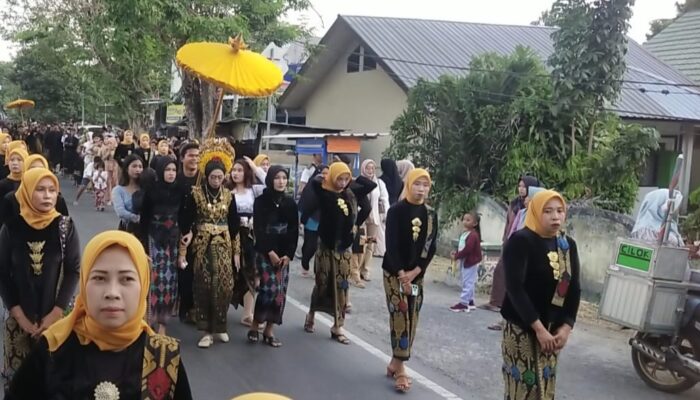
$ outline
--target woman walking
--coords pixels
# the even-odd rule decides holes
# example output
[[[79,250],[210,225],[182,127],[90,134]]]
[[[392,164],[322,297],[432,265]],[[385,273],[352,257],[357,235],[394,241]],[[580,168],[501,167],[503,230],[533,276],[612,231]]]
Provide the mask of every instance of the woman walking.
[[[140,216],[135,212],[133,202],[133,194],[140,189],[140,177],[143,171],[143,164],[141,159],[137,155],[132,155],[125,158],[124,163],[124,168],[120,174],[119,185],[112,190],[112,196],[114,209],[119,219],[119,230],[128,232],[136,235],[140,235],[141,231],[139,226]]]
[[[384,286],[389,314],[390,334],[392,350],[392,358],[387,368],[387,376],[395,378],[395,390],[406,393],[411,388],[411,381],[406,373],[404,363],[410,359],[423,299],[423,278],[436,250],[438,226],[437,216],[434,210],[425,204],[431,185],[431,177],[427,171],[419,168],[411,171],[407,174],[402,199],[389,209],[386,224],[387,247],[382,266],[384,273]]]
[[[225,343],[229,341],[227,330],[227,313],[232,296],[234,284],[233,263],[232,257],[240,253],[240,244],[238,238],[240,219],[236,211],[235,197],[223,185],[224,179],[232,167],[231,159],[234,151],[225,139],[211,139],[205,144],[200,163],[201,172],[204,178],[202,184],[194,187],[184,206],[182,231],[188,233],[192,230],[195,236],[189,249],[194,252],[192,265],[187,268],[194,268],[194,309],[197,328],[204,333],[198,344],[199,348],[209,348],[213,343],[215,337]],[[178,265],[185,265],[186,253],[181,246]]]
[[[269,168],[266,178],[266,188],[261,196],[255,200],[254,215],[255,249],[257,253],[256,262],[260,284],[256,301],[253,320],[247,339],[252,342],[258,342],[258,325],[265,322],[263,334],[263,342],[272,347],[280,347],[282,343],[273,334],[274,324],[281,325],[285,306],[289,275],[289,265],[294,256],[298,240],[298,226],[299,222],[297,205],[291,197],[286,194],[288,179],[288,173],[283,167],[276,165]]]
[[[77,233],[71,220],[63,216],[55,209],[59,188],[58,179],[48,169],[33,169],[26,172],[15,195],[20,210],[18,218],[9,219],[0,232],[0,287],[0,291],[5,307],[11,312],[4,325],[4,375],[6,387],[14,373],[27,355],[36,338],[46,329],[60,318],[68,307],[78,282],[80,249]]]
[[[168,321],[175,310],[178,298],[178,287],[177,274],[182,265],[177,265],[179,245],[181,237],[178,222],[179,211],[184,195],[180,185],[176,183],[177,173],[177,166],[176,161],[164,156],[155,165],[156,182],[151,189],[146,190],[141,210],[141,217],[142,237],[147,238],[148,244],[148,252],[151,262],[151,286],[149,292],[149,310],[148,315],[151,326],[157,329],[159,334],[165,334]]]
[[[9,174],[9,169],[6,163],[7,145],[12,139],[9,133],[0,132],[0,180],[5,179]]]
[[[503,374],[505,386],[505,400],[554,399],[557,374],[558,355],[565,346],[575,323],[580,300],[580,267],[576,242],[562,232],[566,217],[566,204],[562,196],[556,192],[547,190],[538,193],[532,198],[527,209],[525,228],[513,234],[507,242],[503,252],[507,294],[501,313],[506,321],[503,331],[502,353],[503,357]]]
[[[302,275],[306,277],[310,276],[310,262],[314,257],[318,247],[318,230],[320,215],[320,211],[316,210],[314,214],[310,215],[304,213],[300,213],[300,221],[304,226],[304,237],[302,247],[301,261],[302,271]],[[308,180],[318,180],[321,182],[326,178],[329,172],[329,167],[326,165],[320,165],[318,169],[320,172],[316,175],[312,175]],[[299,208],[304,209],[302,202],[305,196],[302,194],[300,201]],[[303,189],[306,190],[312,190],[310,184]]]
[[[114,157],[119,165],[119,166],[123,167],[123,162],[125,158],[129,156],[135,152],[136,148],[134,141],[134,133],[130,130],[126,130],[123,135],[123,140],[116,146]]]
[[[240,256],[235,259],[237,275],[231,302],[236,308],[240,305],[244,307],[241,324],[250,327],[253,320],[253,313],[258,276],[255,263],[256,255],[253,237],[253,223],[254,205],[256,197],[260,196],[265,188],[265,185],[254,185],[254,169],[258,168],[251,162],[240,159],[234,162],[231,174],[231,190],[235,198],[235,203],[240,222],[239,234],[240,240]]]
[[[310,333],[314,332],[314,322],[315,312],[320,311],[333,316],[334,324],[331,330],[331,338],[343,344],[350,344],[350,340],[343,334],[350,274],[351,247],[356,233],[355,224],[358,212],[357,198],[365,196],[375,188],[376,184],[360,176],[350,190],[350,184],[352,180],[351,172],[346,163],[336,162],[330,166],[327,178],[321,182],[314,180],[310,181],[311,190],[303,192],[305,197],[302,201],[304,214],[311,215],[320,210],[319,229],[320,247],[316,254],[314,266],[315,276],[315,285],[312,293],[310,310],[306,318],[304,329]]]
[[[366,223],[366,234],[368,238],[368,242],[365,248],[364,255],[360,270],[361,279],[365,281],[370,281],[370,267],[373,256],[383,257],[385,250],[385,224],[386,214],[390,206],[388,192],[384,181],[377,178],[376,173],[376,164],[372,159],[364,160],[361,166],[361,174],[368,179],[378,185],[369,195],[369,200],[371,207],[370,213]]]
[[[6,161],[10,172],[8,176],[0,181],[0,229],[9,216],[7,211],[11,209],[11,199],[5,198],[11,193],[16,191],[20,185],[24,170],[24,162],[29,156],[25,149],[19,146],[17,146],[8,151]]]
[[[38,344],[20,368],[12,383],[6,400],[41,399],[149,399],[190,400],[192,397],[178,341],[169,337],[155,334],[144,320],[147,308],[147,295],[149,287],[148,259],[140,242],[130,234],[117,231],[106,231],[95,236],[85,248],[80,275],[80,289],[74,309],[64,318],[54,324],[40,335]]]

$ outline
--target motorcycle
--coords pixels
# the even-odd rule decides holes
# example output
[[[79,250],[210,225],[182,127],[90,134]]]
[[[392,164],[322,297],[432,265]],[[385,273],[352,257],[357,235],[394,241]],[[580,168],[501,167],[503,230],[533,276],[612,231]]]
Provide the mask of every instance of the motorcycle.
[[[680,314],[678,331],[674,335],[639,332],[630,340],[632,363],[638,376],[649,386],[657,390],[669,393],[681,393],[694,387],[700,380],[700,271],[691,271],[688,287],[688,294],[683,308],[678,310]]]

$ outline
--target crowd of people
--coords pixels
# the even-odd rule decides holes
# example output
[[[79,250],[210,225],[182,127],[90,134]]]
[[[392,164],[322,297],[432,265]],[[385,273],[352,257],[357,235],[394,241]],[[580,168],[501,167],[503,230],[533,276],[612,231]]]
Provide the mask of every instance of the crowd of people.
[[[363,288],[371,278],[372,257],[380,257],[388,314],[392,358],[385,371],[398,391],[407,392],[413,385],[404,364],[410,359],[424,296],[424,277],[437,249],[438,217],[428,200],[432,182],[429,172],[406,161],[381,160],[381,177],[375,160],[364,160],[357,175],[342,155],[326,166],[319,155],[301,175],[298,199],[288,193],[290,172],[265,155],[238,158],[228,139],[174,142],[128,131],[85,133],[83,138],[68,128],[58,141],[53,135],[44,135],[45,150],[30,146],[27,136],[0,135],[0,163],[7,166],[1,171],[0,294],[10,314],[6,321],[3,377],[8,398],[42,398],[47,393],[64,393],[66,398],[82,398],[84,393],[118,393],[123,398],[133,398],[151,386],[140,383],[160,378],[173,399],[192,397],[176,340],[166,336],[171,319],[176,316],[202,333],[196,346],[203,348],[230,341],[227,317],[230,305],[243,310],[241,323],[248,327],[244,340],[277,348],[283,345],[273,329],[283,322],[290,263],[296,255],[300,224],[304,233],[300,259],[303,271],[316,279],[303,329],[315,333],[315,316],[319,311],[334,318],[329,336],[342,345],[351,343],[344,330],[346,314],[352,311],[350,287]],[[580,295],[578,258],[575,241],[562,233],[567,205],[559,193],[540,189],[529,177],[523,177],[519,199],[512,206],[502,264],[504,294],[496,294],[504,318],[503,367],[507,398],[553,398],[557,352],[563,348],[574,325]],[[119,219],[117,230],[103,233],[90,240],[81,258],[77,232],[60,193],[60,173],[76,175],[77,200],[90,187],[98,212],[111,205]],[[476,265],[481,261],[479,214],[469,210],[463,217],[464,230],[454,255],[462,269],[464,290],[453,312],[473,309]],[[151,368],[138,368],[145,359],[154,360]],[[61,158],[56,154],[57,143],[63,143]]]

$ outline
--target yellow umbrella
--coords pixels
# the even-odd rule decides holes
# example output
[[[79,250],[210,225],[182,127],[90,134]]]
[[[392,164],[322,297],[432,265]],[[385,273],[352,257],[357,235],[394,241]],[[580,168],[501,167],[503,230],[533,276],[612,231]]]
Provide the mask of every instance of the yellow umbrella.
[[[259,392],[257,393],[252,393],[244,395],[238,396],[230,400],[291,400],[290,398],[276,394],[272,393],[265,393]]]
[[[7,104],[4,106],[8,109],[18,109],[20,112],[21,118],[23,123],[24,123],[24,119],[22,110],[27,109],[33,108],[35,106],[35,102],[33,100],[23,99],[18,99]]]
[[[215,115],[219,112],[223,98],[224,91],[232,92],[243,96],[258,97],[268,96],[274,93],[283,82],[283,74],[278,66],[260,54],[249,50],[239,34],[236,38],[229,38],[228,44],[203,42],[186,44],[177,51],[176,58],[177,64],[186,71],[222,89],[217,104]],[[214,131],[215,122],[210,132],[210,137]]]

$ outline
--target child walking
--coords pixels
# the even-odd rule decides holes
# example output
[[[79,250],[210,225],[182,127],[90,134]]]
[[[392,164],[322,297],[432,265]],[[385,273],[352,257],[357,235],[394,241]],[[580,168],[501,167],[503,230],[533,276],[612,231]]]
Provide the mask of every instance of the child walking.
[[[105,211],[105,200],[106,192],[108,188],[108,183],[109,175],[105,168],[105,163],[101,160],[96,160],[93,165],[94,171],[92,175],[92,182],[94,191],[95,201],[95,207],[97,211]]]
[[[478,265],[482,260],[482,254],[480,234],[480,216],[475,211],[471,211],[463,215],[463,223],[464,231],[461,235],[459,241],[458,250],[452,253],[452,258],[456,260],[461,272],[462,288],[460,301],[449,309],[454,312],[469,312],[476,308],[474,301],[475,286],[478,276]]]

